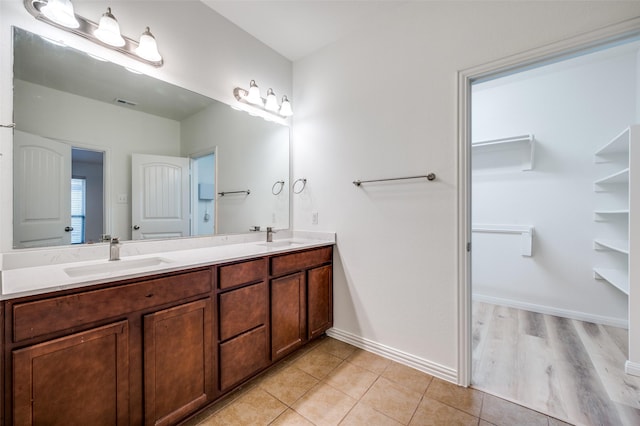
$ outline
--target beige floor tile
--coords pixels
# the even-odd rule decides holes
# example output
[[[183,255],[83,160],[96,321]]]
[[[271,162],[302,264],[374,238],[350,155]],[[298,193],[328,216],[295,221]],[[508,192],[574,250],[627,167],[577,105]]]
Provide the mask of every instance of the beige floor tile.
[[[324,379],[326,383],[339,390],[356,399],[360,399],[367,391],[379,376],[371,372],[354,364],[347,362],[343,362]]]
[[[208,426],[229,425],[239,426],[248,425],[266,425],[278,417],[287,408],[284,404],[268,393],[257,387],[252,389],[229,405],[224,408],[209,419],[204,423]]]
[[[479,426],[496,426],[484,420],[480,419]]]
[[[361,401],[380,412],[404,424],[408,424],[416,409],[421,399],[422,395],[419,393],[411,391],[381,376],[363,397]]]
[[[348,357],[347,361],[358,366],[366,369],[378,375],[382,374],[387,367],[391,362],[391,361],[385,358],[379,356],[370,352],[360,349],[356,349],[353,354]]]
[[[539,425],[544,426],[548,426],[548,421],[546,416],[542,414],[524,407],[485,393],[480,417],[498,426],[524,425],[533,426]]]
[[[441,402],[453,407],[459,409],[477,417],[480,415],[484,393],[474,389],[461,387],[437,378],[434,378],[427,390],[425,396]]]
[[[340,364],[344,361],[343,360],[330,354],[316,348],[296,360],[292,365],[309,374],[318,379],[322,379],[326,376]]]
[[[315,426],[311,422],[293,410],[289,409],[281,414],[275,421],[270,424],[272,426]]]
[[[392,361],[387,367],[383,373],[382,376],[403,386],[410,390],[423,394],[431,382],[433,376],[419,371],[413,368]]]
[[[349,396],[328,385],[322,383],[313,388],[295,403],[290,407],[313,423],[318,426],[335,426],[345,417],[357,401]]]
[[[341,341],[328,337],[319,342],[318,348],[332,355],[342,359],[346,359],[355,352],[357,348],[351,345]]]
[[[449,426],[477,426],[480,419],[435,400],[425,396],[419,405],[409,425],[432,426],[438,425]]]
[[[349,413],[340,424],[340,426],[361,426],[365,425],[372,426],[401,426],[402,424],[388,417],[363,403],[358,403]]]
[[[270,393],[284,403],[288,405],[292,404],[311,388],[318,384],[319,380],[294,366],[289,366],[280,370],[276,374],[272,374],[264,378],[259,385],[263,389]]]
[[[570,426],[570,423],[567,423],[552,417],[548,417],[549,426]]]

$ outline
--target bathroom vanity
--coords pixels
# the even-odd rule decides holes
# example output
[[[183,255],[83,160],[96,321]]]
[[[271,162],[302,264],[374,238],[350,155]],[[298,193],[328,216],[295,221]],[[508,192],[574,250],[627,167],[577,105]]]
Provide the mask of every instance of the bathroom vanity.
[[[224,246],[217,251],[235,253],[231,258],[212,254],[218,247],[163,253],[164,262],[154,266],[148,265],[121,275],[111,270],[101,276],[90,268],[84,284],[79,277],[70,288],[60,286],[39,291],[31,290],[31,295],[7,298],[1,302],[3,355],[2,360],[3,424],[170,425],[189,417],[316,337],[332,326],[332,264],[333,242],[282,243],[274,245],[249,243]],[[46,266],[52,271],[56,268],[77,271],[65,264]],[[213,260],[206,262],[207,252]],[[178,261],[181,256],[190,262]]]

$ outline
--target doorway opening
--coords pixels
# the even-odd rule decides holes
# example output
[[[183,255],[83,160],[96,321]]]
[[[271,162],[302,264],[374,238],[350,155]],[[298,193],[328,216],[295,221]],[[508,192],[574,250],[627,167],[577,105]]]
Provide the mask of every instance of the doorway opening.
[[[71,172],[72,176],[71,183],[71,244],[79,244],[101,242],[105,227],[104,222],[104,152],[72,147],[71,154]]]
[[[215,198],[216,193],[215,188],[215,153],[209,153],[204,155],[192,158],[192,204],[191,208],[192,214],[192,235],[213,235],[215,232]]]
[[[629,149],[632,140],[640,131],[633,127],[640,122],[640,43],[628,36],[589,51],[554,56],[552,61],[511,65],[508,72],[486,72],[479,78],[462,77],[461,84],[469,84],[463,132],[467,163],[466,228],[473,250],[461,270],[467,281],[466,308],[469,315],[467,384],[575,424],[639,424],[640,406],[637,395],[640,378],[625,374],[625,361],[629,359],[629,299],[629,179]]]

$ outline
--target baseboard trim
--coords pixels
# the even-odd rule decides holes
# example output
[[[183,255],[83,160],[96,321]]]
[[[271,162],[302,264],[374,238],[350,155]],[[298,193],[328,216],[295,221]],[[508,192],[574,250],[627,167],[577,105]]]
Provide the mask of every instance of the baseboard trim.
[[[582,312],[560,309],[546,306],[517,301],[509,299],[500,298],[478,294],[473,294],[472,299],[482,302],[510,307],[520,309],[577,320],[599,324],[618,327],[628,329],[629,324],[628,320],[621,319],[617,318],[594,315]]]
[[[334,328],[330,328],[326,333],[328,336],[384,357],[447,381],[457,383],[458,376],[456,370],[415,356],[399,350],[345,331]]]
[[[625,363],[625,372],[628,374],[636,376],[640,376],[640,363],[636,363],[628,360]]]

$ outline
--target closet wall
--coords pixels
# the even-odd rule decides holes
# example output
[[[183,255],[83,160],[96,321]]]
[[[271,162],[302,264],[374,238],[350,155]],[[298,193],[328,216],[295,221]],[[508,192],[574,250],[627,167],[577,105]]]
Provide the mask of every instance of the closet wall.
[[[475,299],[584,320],[622,326],[628,323],[628,300],[626,295],[605,281],[594,279],[593,268],[602,260],[603,252],[594,250],[594,239],[602,230],[603,224],[593,215],[599,201],[593,182],[606,174],[606,167],[595,162],[594,153],[628,126],[637,122],[638,66],[637,46],[622,46],[473,86],[472,139],[476,142],[530,134],[534,134],[533,153],[528,142],[472,147],[473,175],[472,222],[477,231],[473,233],[473,294]],[[528,234],[494,232],[493,228],[508,230],[515,226],[533,227],[532,240]]]

